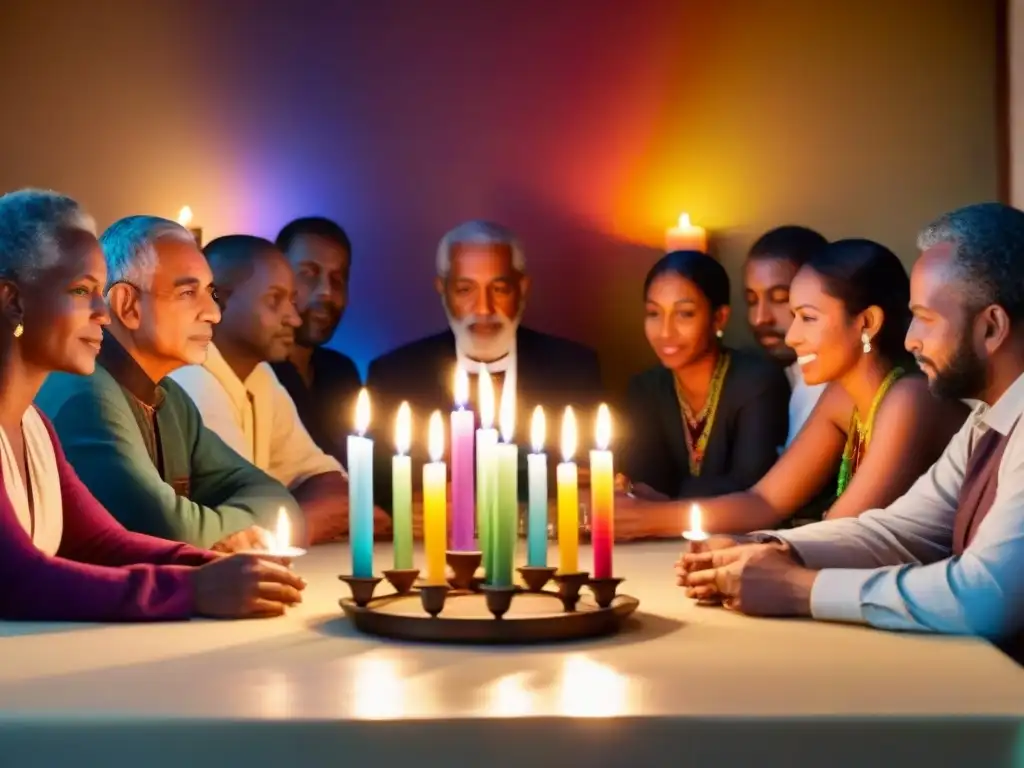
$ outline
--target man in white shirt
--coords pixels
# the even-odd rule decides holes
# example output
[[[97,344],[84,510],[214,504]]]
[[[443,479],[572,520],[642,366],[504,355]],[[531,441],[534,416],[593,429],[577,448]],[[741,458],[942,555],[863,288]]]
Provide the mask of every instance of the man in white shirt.
[[[811,229],[796,225],[786,225],[770,230],[756,241],[748,253],[744,269],[745,294],[748,308],[748,321],[754,336],[765,352],[783,366],[791,387],[789,410],[789,430],[785,448],[791,443],[804,424],[827,384],[809,386],[805,384],[793,350],[785,344],[785,337],[793,320],[793,314],[789,305],[789,287],[797,271],[818,251],[829,243],[825,237]]]
[[[184,367],[170,375],[196,403],[205,425],[239,454],[287,487],[302,507],[309,543],[331,540],[347,531],[347,479],[339,462],[316,445],[299,419],[294,403],[268,364],[286,359],[301,321],[294,303],[294,275],[284,254],[267,240],[247,235],[233,235],[212,240],[203,250],[212,269],[223,319],[215,329],[206,364]]]
[[[859,517],[828,521],[792,530],[753,534],[754,545],[717,537],[706,551],[687,554],[677,566],[678,579],[694,598],[720,598],[729,607],[754,615],[801,615],[826,620],[862,623],[885,629],[977,635],[995,642],[1024,664],[1024,453],[1024,427],[1018,423],[1024,408],[1024,212],[995,202],[962,208],[938,219],[921,233],[918,244],[922,254],[912,271],[911,306],[914,316],[906,341],[937,395],[980,402],[938,462],[904,496],[886,508],[868,511]]]

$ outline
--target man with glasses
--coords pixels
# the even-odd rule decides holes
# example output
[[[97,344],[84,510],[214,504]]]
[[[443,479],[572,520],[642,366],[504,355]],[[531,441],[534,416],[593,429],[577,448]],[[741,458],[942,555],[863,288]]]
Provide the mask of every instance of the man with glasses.
[[[132,216],[114,223],[100,238],[108,268],[107,298],[111,317],[93,375],[86,377],[63,374],[50,375],[36,401],[53,422],[67,456],[75,470],[99,501],[130,530],[230,552],[259,548],[269,543],[264,529],[273,526],[282,507],[297,524],[302,520],[298,505],[286,489],[229,448],[217,435],[205,428],[198,410],[185,391],[165,376],[183,365],[204,363],[219,314],[210,267],[189,232],[174,222],[150,216]]]

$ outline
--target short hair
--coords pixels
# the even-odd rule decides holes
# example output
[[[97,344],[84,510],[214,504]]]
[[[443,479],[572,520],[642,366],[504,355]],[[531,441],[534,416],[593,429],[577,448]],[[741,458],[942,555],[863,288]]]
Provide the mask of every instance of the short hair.
[[[806,263],[805,267],[819,276],[827,293],[842,302],[847,313],[853,317],[874,305],[882,310],[884,318],[881,328],[872,343],[892,362],[902,362],[908,357],[904,342],[912,317],[909,307],[910,295],[910,281],[905,267],[897,255],[880,243],[865,239],[843,239],[830,244]]]
[[[268,253],[278,254],[279,250],[274,244],[265,238],[244,234],[235,234],[216,238],[208,243],[203,250],[212,271],[215,284],[220,288],[232,288],[246,281],[252,273],[257,260]]]
[[[730,280],[727,272],[718,260],[700,251],[683,250],[668,253],[652,266],[645,279],[643,289],[645,300],[653,282],[662,275],[671,274],[685,278],[694,284],[707,299],[713,311],[730,304]]]
[[[793,262],[798,268],[802,266],[825,247],[828,243],[827,239],[815,230],[799,225],[785,225],[773,229],[760,236],[751,247],[747,259],[781,258]]]
[[[444,278],[448,276],[451,268],[451,248],[458,244],[477,244],[506,246],[511,249],[513,269],[521,273],[525,272],[526,267],[525,256],[521,243],[515,234],[505,226],[490,221],[480,220],[472,220],[463,223],[446,233],[439,243],[436,259],[437,276]]]
[[[1001,306],[1015,324],[1024,319],[1024,211],[1001,203],[991,202],[966,206],[945,214],[926,226],[920,233],[917,240],[918,249],[924,251],[943,243],[951,243],[955,249],[954,265],[957,275],[963,282],[969,303],[975,311],[992,304]]]
[[[8,279],[32,283],[61,259],[60,234],[71,231],[84,231],[95,235],[95,222],[73,199],[53,191],[34,189],[23,189],[0,196],[0,276]]]
[[[107,289],[119,282],[125,282],[142,289],[150,288],[157,264],[155,245],[159,240],[169,240],[196,245],[195,237],[185,227],[171,220],[149,215],[134,215],[120,219],[108,227],[101,236],[100,240],[108,270]]]
[[[313,235],[335,243],[344,249],[351,260],[352,250],[350,238],[344,229],[337,223],[325,217],[312,216],[295,219],[284,226],[275,239],[276,246],[283,252],[287,252],[296,238],[305,235]]]

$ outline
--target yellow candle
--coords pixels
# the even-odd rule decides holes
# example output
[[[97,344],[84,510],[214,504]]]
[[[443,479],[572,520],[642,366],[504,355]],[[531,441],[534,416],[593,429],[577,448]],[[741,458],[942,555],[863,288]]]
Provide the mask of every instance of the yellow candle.
[[[424,542],[427,569],[426,578],[428,584],[435,585],[445,584],[447,532],[446,511],[446,465],[443,460],[444,448],[444,426],[440,411],[434,411],[430,418],[428,436],[428,445],[431,462],[423,466],[423,486]]]
[[[558,465],[556,474],[559,556],[559,572],[565,574],[578,572],[579,505],[578,500],[578,478],[577,467],[573,460],[577,442],[577,432],[575,416],[571,407],[567,407],[563,416],[561,438],[563,461]]]
[[[669,228],[666,233],[666,252],[689,250],[706,252],[707,248],[706,229],[691,224],[689,214],[683,213],[679,217],[677,226]]]

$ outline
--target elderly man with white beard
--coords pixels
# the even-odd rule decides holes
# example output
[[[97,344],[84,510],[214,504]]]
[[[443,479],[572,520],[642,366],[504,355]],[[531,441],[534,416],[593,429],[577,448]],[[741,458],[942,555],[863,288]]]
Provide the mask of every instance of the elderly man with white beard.
[[[438,246],[435,285],[450,326],[448,330],[410,343],[380,357],[369,366],[368,383],[375,405],[374,423],[380,432],[376,445],[382,449],[375,462],[378,476],[378,503],[390,507],[390,451],[393,446],[394,414],[402,401],[409,401],[415,418],[414,434],[425,437],[428,417],[436,409],[446,414],[452,409],[454,377],[457,364],[466,370],[475,396],[477,376],[485,368],[493,379],[497,396],[507,386],[517,394],[517,436],[526,435],[530,414],[536,405],[543,406],[552,427],[558,425],[563,408],[572,405],[583,425],[592,423],[590,416],[604,396],[597,354],[583,345],[521,326],[530,285],[523,249],[515,234],[503,226],[488,221],[469,221],[446,233]],[[416,439],[413,446],[425,451],[426,439]]]

